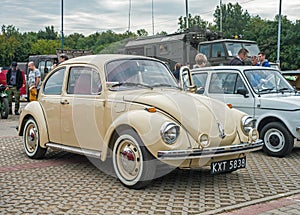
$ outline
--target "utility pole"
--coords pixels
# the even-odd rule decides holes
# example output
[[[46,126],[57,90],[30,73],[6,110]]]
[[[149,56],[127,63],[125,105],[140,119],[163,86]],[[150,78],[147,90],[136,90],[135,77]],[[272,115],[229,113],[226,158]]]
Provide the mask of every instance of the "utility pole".
[[[220,0],[220,32],[222,32],[222,20],[223,22],[222,17],[222,0]]]
[[[278,35],[277,50],[277,58],[276,62],[280,68],[280,47],[281,31],[281,12],[282,0],[279,0],[279,11],[278,26]]]
[[[61,47],[63,51],[64,49],[64,28],[63,23],[64,25],[63,21],[63,17],[64,9],[63,11],[64,5],[63,4],[63,0],[61,0],[61,37],[62,35],[61,43]]]
[[[153,36],[155,34],[154,31],[154,4],[153,0],[152,1],[152,28]]]
[[[131,0],[129,0],[129,14],[128,27],[128,32],[130,32],[131,18]]]
[[[186,0],[186,30],[188,30],[189,26],[188,20],[189,22],[188,18],[189,14],[188,9],[188,0]]]

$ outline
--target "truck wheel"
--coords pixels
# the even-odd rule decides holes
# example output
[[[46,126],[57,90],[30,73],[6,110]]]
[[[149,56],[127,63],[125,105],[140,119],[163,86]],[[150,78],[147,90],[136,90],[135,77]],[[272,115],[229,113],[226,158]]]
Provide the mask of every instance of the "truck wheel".
[[[148,185],[155,176],[156,165],[155,164],[155,159],[150,153],[144,145],[141,139],[138,134],[134,131],[130,129],[125,130],[120,132],[118,137],[114,144],[113,149],[113,153],[112,157],[114,170],[117,176],[121,183],[127,187],[135,189],[139,189],[144,187]]]
[[[2,106],[1,113],[1,118],[3,119],[7,119],[9,114],[9,106],[8,99],[4,97],[2,101],[0,102],[2,103],[1,106]]]
[[[260,132],[261,136],[260,138],[264,140],[264,143],[263,150],[269,155],[277,157],[283,157],[290,153],[292,151],[294,144],[294,138],[288,130],[282,123],[278,122],[271,122],[264,126]]]
[[[34,119],[30,118],[26,123],[24,127],[23,134],[23,143],[24,149],[28,157],[32,158],[33,159],[38,159],[44,157],[45,154],[47,149],[40,146],[39,131],[39,129]]]

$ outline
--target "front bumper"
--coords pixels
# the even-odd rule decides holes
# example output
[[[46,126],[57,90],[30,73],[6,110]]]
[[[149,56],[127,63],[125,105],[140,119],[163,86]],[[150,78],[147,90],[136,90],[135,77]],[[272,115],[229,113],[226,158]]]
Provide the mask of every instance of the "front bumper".
[[[243,143],[236,145],[225,146],[209,148],[201,149],[176,150],[162,151],[158,151],[157,155],[158,159],[163,160],[180,160],[191,159],[208,158],[224,156],[227,156],[255,151],[262,149],[263,145],[263,140],[259,140],[253,143]]]

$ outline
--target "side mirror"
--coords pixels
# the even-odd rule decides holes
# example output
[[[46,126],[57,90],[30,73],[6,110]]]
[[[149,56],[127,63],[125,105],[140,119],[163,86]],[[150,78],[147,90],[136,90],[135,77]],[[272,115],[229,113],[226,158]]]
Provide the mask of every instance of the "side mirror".
[[[247,89],[237,89],[237,94],[243,95],[245,98],[249,97],[247,94],[249,93]]]
[[[194,93],[198,92],[197,91],[197,86],[193,85],[189,86],[187,87],[189,88],[187,88],[189,92]]]
[[[184,66],[182,68],[181,66],[180,73],[180,78],[179,76],[180,81],[180,85],[183,89],[185,87],[184,85],[186,84],[186,86],[189,92],[196,93],[197,91],[197,86],[195,86],[193,80],[191,72],[189,68],[190,67]],[[186,83],[183,78],[183,74],[187,74],[187,79]],[[183,83],[185,82],[185,84]]]

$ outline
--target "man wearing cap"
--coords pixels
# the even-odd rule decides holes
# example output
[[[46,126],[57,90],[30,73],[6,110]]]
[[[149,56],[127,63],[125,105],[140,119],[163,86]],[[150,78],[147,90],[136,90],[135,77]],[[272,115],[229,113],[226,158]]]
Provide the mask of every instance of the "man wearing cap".
[[[12,114],[12,92],[15,98],[15,115],[19,115],[20,99],[20,88],[21,88],[23,84],[23,80],[22,73],[17,67],[17,62],[12,62],[11,67],[8,71],[6,75],[6,82],[8,86],[7,88],[8,92],[9,108],[9,114]]]

